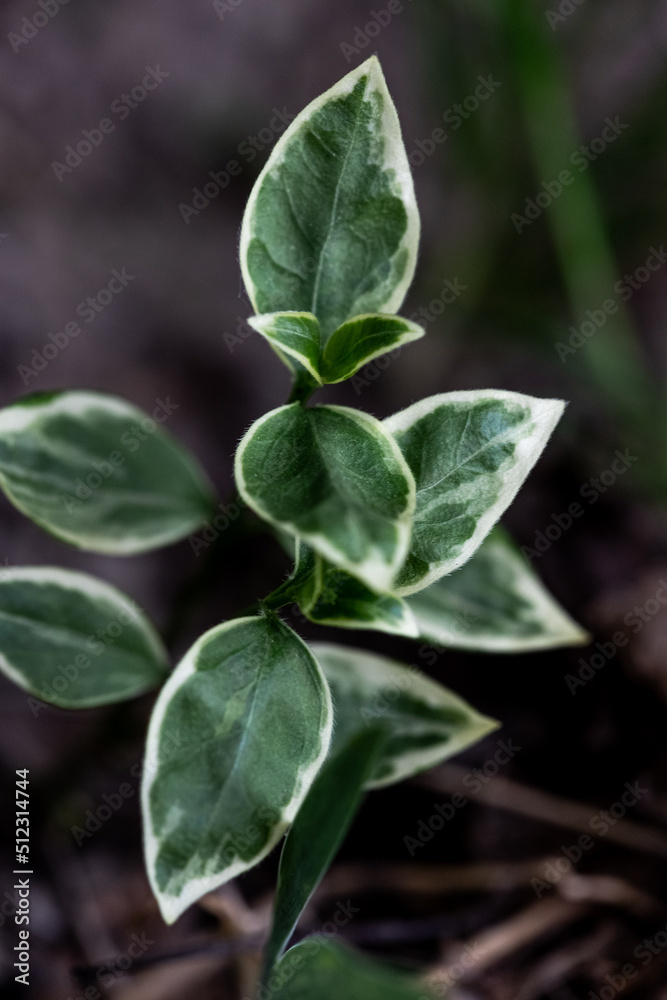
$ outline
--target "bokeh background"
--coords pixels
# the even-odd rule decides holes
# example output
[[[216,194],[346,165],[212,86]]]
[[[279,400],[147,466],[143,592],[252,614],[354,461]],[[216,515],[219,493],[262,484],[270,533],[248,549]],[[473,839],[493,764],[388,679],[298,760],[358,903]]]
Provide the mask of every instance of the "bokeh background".
[[[606,649],[619,629],[629,636],[574,693],[565,679],[587,665],[597,648],[519,656],[423,655],[411,643],[331,631],[326,637],[390,653],[424,669],[503,723],[503,729],[427,779],[370,795],[333,870],[305,915],[301,930],[317,930],[349,904],[343,936],[405,968],[437,969],[461,1000],[666,997],[667,611],[656,597],[667,574],[667,426],[663,393],[667,360],[667,185],[667,3],[661,0],[395,0],[373,4],[248,0],[69,0],[5,0],[0,15],[0,146],[1,404],[32,391],[84,386],[125,396],[148,411],[167,397],[175,408],[167,427],[197,453],[226,502],[233,498],[232,459],[237,440],[253,419],[286,400],[288,373],[244,321],[251,311],[239,277],[238,236],[245,200],[285,120],[373,52],[378,53],[401,118],[423,223],[419,268],[403,313],[421,312],[429,336],[330,396],[383,417],[423,396],[447,390],[494,387],[571,400],[562,425],[505,520],[554,594]],[[252,935],[261,932],[276,866],[274,857],[167,928],[160,919],[142,868],[136,773],[152,698],[96,712],[32,711],[24,694],[0,677],[0,759],[10,792],[16,768],[30,767],[33,799],[32,974],[28,989],[13,982],[12,814],[3,808],[0,978],[4,996],[162,998],[247,997],[256,963]],[[245,523],[224,535],[205,573],[187,541],[151,555],[122,560],[82,554],[49,539],[0,497],[0,563],[66,565],[98,574],[131,593],[169,634],[177,657],[202,630],[233,614],[280,582],[287,564],[279,548]],[[464,773],[493,761],[499,737],[522,749],[411,859],[404,840],[460,787]],[[638,781],[637,802],[577,861],[576,845],[593,815],[610,808]],[[131,789],[119,808],[79,845],[72,831],[125,783]],[[108,287],[114,269],[128,276],[126,287],[89,320],[79,305]],[[70,153],[104,118],[113,125],[80,161]],[[78,319],[83,332],[54,352],[57,335]],[[214,172],[218,194],[193,203]],[[584,509],[570,526],[563,514],[574,501]],[[628,458],[621,474],[610,472],[618,450]]]

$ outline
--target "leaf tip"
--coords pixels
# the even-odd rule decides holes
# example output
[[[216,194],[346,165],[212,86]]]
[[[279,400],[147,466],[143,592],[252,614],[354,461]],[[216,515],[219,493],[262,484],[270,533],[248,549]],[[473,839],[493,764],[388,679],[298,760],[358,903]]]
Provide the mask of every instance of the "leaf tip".
[[[479,727],[480,739],[503,727],[502,722],[491,717],[479,714],[477,722]]]
[[[177,900],[170,897],[164,897],[156,892],[156,897],[161,916],[166,924],[173,925],[185,910],[189,904],[183,905]]]
[[[571,627],[570,633],[565,638],[565,643],[572,646],[583,647],[589,645],[593,640],[592,634],[590,633],[577,623],[573,621]]]

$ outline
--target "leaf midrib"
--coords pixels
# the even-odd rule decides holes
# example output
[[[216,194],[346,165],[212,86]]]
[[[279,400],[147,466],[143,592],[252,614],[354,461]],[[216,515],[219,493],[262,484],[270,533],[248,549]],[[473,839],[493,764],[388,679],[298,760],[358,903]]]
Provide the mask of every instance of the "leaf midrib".
[[[417,490],[417,497],[419,498],[425,493],[437,487],[458,471],[474,460],[487,449],[503,443],[516,432],[517,425],[513,425],[492,439],[487,441],[463,460],[451,468],[435,482],[428,485]],[[466,426],[461,436],[462,437],[466,430],[470,419],[470,414],[468,414]],[[440,497],[431,502],[436,502]]]
[[[86,643],[92,633],[79,632],[66,626],[48,624],[39,619],[33,619],[27,616],[16,614],[0,609],[0,618],[12,622],[20,627],[29,628],[37,632],[52,636],[54,640],[59,640],[58,644],[62,649],[67,644],[76,649],[87,650]],[[143,667],[149,662],[148,656],[141,652],[136,652],[114,640],[113,647],[118,659],[125,659],[138,664]],[[10,655],[19,652],[15,648],[11,650],[5,648],[5,652]],[[25,649],[20,651],[25,654]]]
[[[340,468],[340,463],[328,460],[328,451],[322,445],[319,438],[316,418],[311,418],[310,423],[314,438],[318,448],[318,452],[326,471],[327,477],[336,496],[344,503],[346,507],[356,512],[361,511],[367,515],[371,514],[378,520],[386,521],[393,524],[392,520],[357,499],[354,493],[349,491],[347,485],[346,474],[354,480],[363,481],[364,475],[346,466],[345,474],[341,475]],[[356,426],[361,426],[358,422],[354,421]]]
[[[365,99],[368,80],[355,117],[355,123],[348,149],[343,162],[337,182],[332,205],[329,227],[320,252],[311,301],[311,312],[318,317],[317,302],[326,248],[333,231],[342,181],[356,138],[361,112]]]
[[[205,848],[209,835],[215,824],[219,822],[219,811],[227,789],[236,771],[250,732],[257,701],[260,682],[267,670],[263,662],[251,683],[252,689],[250,708],[244,716],[243,735],[234,756],[233,766],[223,780],[218,792],[215,805],[211,812],[210,816],[198,839],[196,850],[192,854],[191,865],[193,860],[205,856]],[[216,735],[199,744],[197,750],[201,751],[202,746],[217,742],[220,738],[216,732]],[[221,846],[224,846],[225,837]]]

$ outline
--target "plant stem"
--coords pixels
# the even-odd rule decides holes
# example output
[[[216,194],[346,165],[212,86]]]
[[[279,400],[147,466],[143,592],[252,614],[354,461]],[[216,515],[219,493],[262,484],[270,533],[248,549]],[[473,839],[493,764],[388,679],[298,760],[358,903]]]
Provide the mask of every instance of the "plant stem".
[[[295,403],[305,403],[319,387],[319,386],[305,370],[296,374],[290,395],[287,401],[287,405]]]

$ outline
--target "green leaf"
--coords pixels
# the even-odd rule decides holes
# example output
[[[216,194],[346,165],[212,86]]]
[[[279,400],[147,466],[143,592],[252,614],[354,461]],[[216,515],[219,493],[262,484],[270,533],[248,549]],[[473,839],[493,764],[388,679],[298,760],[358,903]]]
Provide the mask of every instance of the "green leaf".
[[[319,372],[320,364],[320,328],[318,320],[311,312],[277,312],[250,317],[247,323],[265,338],[283,361],[293,372],[299,373],[300,369],[305,369],[317,384],[322,383]]]
[[[415,477],[417,498],[410,553],[396,583],[396,591],[404,596],[423,589],[438,578],[453,571],[470,559],[488,532],[512,501],[537,460],[562,414],[565,404],[560,400],[542,399],[500,390],[477,390],[437,395],[423,400],[384,421],[385,429],[395,437]]]
[[[349,378],[367,363],[391,350],[421,338],[425,333],[423,328],[412,322],[398,316],[369,314],[354,317],[335,330],[324,347],[320,368],[322,381],[326,383],[337,383]]]
[[[276,844],[296,814],[327,753],[333,724],[329,692],[316,660],[297,634],[272,615],[232,620],[205,633],[186,654],[158,697],[149,728],[142,788],[146,859],[150,881],[166,922],[173,922],[195,899],[258,863]]]
[[[410,608],[405,601],[391,594],[377,594],[360,581],[341,570],[326,563],[318,555],[317,560],[320,565],[320,588],[314,601],[311,593],[308,600],[299,605],[309,619],[318,624],[351,629],[366,629],[415,638],[419,636],[419,629]]]
[[[586,644],[590,638],[554,600],[505,531],[496,525],[470,561],[452,575],[444,577],[407,601],[417,620],[422,637],[443,646],[500,653],[528,651],[562,646]]]
[[[320,322],[325,343],[333,331],[352,316],[364,313],[396,313],[414,274],[419,234],[419,220],[409,165],[396,112],[377,59],[372,57],[337,83],[300,113],[276,144],[251,193],[242,224],[240,251],[243,280],[256,313],[295,310],[314,314]]]
[[[413,477],[395,441],[374,418],[355,410],[337,406],[304,407],[297,403],[273,410],[253,424],[240,443],[236,457],[235,472],[238,488],[245,502],[264,519],[294,535],[300,536],[325,558],[380,592],[388,590],[407,553],[414,500]]]
[[[434,1000],[435,995],[427,986],[416,978],[372,960],[354,951],[346,945],[317,936],[312,936],[290,949],[282,959],[270,977],[265,991],[258,994],[261,1000],[343,1000]]]
[[[307,373],[314,388],[324,383],[337,383],[346,380],[367,363],[394,348],[402,346],[423,336],[425,331],[415,323],[397,316],[373,314],[354,317],[335,330],[322,350],[320,325],[316,317],[309,312],[276,312],[249,317],[248,323],[266,339],[284,363],[297,377]]]
[[[285,841],[281,855],[272,926],[265,952],[265,980],[285,948],[303,910],[331,864],[360,804],[364,786],[373,773],[385,735],[381,729],[370,729],[355,736],[334,756],[326,762],[313,784],[297,815]]]
[[[31,695],[62,708],[85,708],[109,704],[134,697],[164,682],[167,672],[167,654],[153,626],[129,597],[103,581],[82,573],[51,567],[21,567],[0,570],[0,670]]]
[[[160,425],[176,407],[168,400],[158,402],[152,417],[122,399],[93,392],[72,391],[26,398],[0,411],[0,485],[17,508],[59,539],[89,551],[117,555],[129,555],[154,549],[182,538],[198,528],[213,508],[211,489],[195,460]]]
[[[480,714],[455,694],[424,675],[414,666],[408,667],[387,658],[358,649],[314,642],[311,647],[324,673],[332,694],[336,722],[332,752],[343,746],[357,733],[365,731],[369,726],[385,725],[390,736],[382,748],[382,756],[367,787],[378,787],[395,783],[448,759],[479,740],[498,727],[498,723]]]

